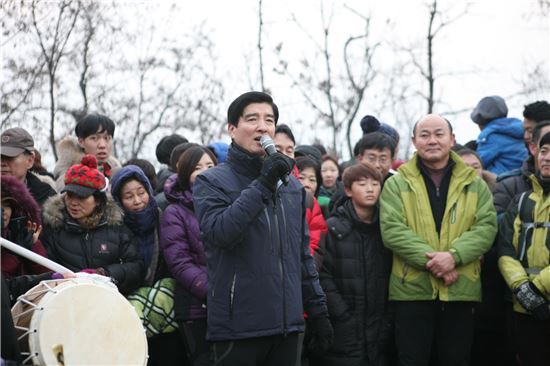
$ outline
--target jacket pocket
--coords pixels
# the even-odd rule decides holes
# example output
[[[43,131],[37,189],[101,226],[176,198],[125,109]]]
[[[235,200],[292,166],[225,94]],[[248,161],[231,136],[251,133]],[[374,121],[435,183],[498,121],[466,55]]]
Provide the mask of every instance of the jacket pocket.
[[[356,348],[358,344],[359,336],[359,326],[357,320],[352,316],[345,320],[339,320],[333,319],[332,323],[334,334],[334,339],[333,343],[331,347],[332,352],[339,354],[347,354]]]

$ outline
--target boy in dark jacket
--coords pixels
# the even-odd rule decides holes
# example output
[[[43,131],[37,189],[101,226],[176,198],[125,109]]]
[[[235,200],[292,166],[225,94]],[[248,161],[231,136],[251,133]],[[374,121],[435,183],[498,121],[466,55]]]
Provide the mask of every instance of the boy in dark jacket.
[[[342,201],[327,222],[329,231],[320,279],[327,298],[329,313],[335,334],[335,339],[332,346],[322,359],[321,365],[387,365],[391,363],[391,346],[393,342],[392,325],[388,302],[388,285],[392,262],[391,252],[384,247],[381,238],[377,205],[382,186],[383,178],[379,170],[368,162],[354,164],[344,170],[343,179],[347,199]]]

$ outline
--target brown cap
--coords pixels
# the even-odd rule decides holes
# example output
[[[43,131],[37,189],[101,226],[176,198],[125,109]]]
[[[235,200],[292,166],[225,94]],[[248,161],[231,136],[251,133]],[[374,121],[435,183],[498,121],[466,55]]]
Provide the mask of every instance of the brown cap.
[[[34,151],[34,141],[31,135],[23,128],[16,127],[5,130],[1,135],[0,140],[0,154],[6,156],[11,157],[15,157],[26,151],[30,152]]]

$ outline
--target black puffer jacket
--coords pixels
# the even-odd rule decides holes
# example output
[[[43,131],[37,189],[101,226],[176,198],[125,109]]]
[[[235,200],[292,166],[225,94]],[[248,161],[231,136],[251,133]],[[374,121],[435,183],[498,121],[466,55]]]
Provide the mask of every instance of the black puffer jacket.
[[[524,162],[521,169],[510,171],[499,176],[493,193],[494,205],[498,215],[504,213],[516,195],[532,189],[532,187],[529,176],[535,173],[534,160],[532,156],[529,156]]]
[[[44,245],[48,253],[49,258],[73,271],[79,271],[86,268],[95,269],[100,267],[104,268],[115,281],[121,293],[125,294],[139,287],[143,280],[145,273],[144,265],[138,254],[131,231],[123,223],[123,215],[121,210],[109,196],[103,216],[98,225],[92,229],[87,229],[81,226],[69,216],[65,207],[64,194],[48,200],[44,206],[43,216],[44,230],[42,236]]]
[[[393,340],[393,330],[388,300],[388,285],[392,261],[391,252],[383,246],[380,231],[377,210],[374,223],[368,224],[359,220],[351,201],[349,199],[336,209],[334,214],[327,222],[329,232],[323,264],[320,274],[321,284],[326,294],[330,318],[335,332],[334,342],[331,349],[323,356],[323,365],[388,365]]]

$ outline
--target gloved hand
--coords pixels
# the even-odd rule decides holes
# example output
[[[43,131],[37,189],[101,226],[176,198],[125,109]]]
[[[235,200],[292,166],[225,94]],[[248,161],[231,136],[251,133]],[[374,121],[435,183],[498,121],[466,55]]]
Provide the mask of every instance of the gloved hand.
[[[541,320],[545,320],[550,318],[549,304],[544,295],[532,282],[526,281],[519,286],[514,292],[515,295],[520,304],[533,315],[536,319]]]
[[[24,221],[20,220],[12,220],[9,225],[10,235],[10,240],[26,249],[31,250],[34,244],[34,239],[33,237],[34,231],[30,230],[24,225]]]
[[[316,353],[322,353],[328,350],[332,343],[334,335],[332,326],[327,316],[323,315],[309,320],[309,325],[311,332],[312,336],[308,348],[311,352]]]
[[[260,175],[258,178],[258,181],[267,188],[275,192],[278,180],[289,174],[294,166],[295,163],[294,160],[288,157],[283,154],[277,152],[277,153],[267,156],[263,163]]]

